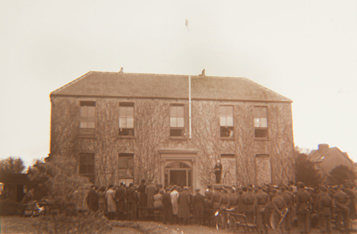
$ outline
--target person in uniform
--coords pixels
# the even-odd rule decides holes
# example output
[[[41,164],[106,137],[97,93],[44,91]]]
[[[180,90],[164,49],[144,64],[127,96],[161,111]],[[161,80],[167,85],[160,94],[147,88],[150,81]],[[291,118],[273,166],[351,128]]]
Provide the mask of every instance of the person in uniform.
[[[254,191],[253,193],[253,188],[254,187],[250,186],[247,188],[247,192],[243,193],[242,197],[242,201],[244,206],[244,212],[247,217],[247,221],[251,223],[255,223],[255,219],[256,203],[256,197]]]
[[[298,225],[301,233],[308,233],[310,229],[310,216],[312,199],[310,193],[305,190],[305,186],[302,182],[298,182],[297,186],[296,201],[296,209],[298,220]]]
[[[320,196],[318,206],[319,216],[319,220],[320,232],[323,233],[331,233],[331,224],[330,226],[331,221],[333,202],[333,201],[327,190],[325,186],[321,186],[320,191]]]
[[[291,231],[293,219],[293,210],[294,198],[292,192],[291,193],[285,185],[281,185],[280,188],[282,197],[283,197],[287,207],[288,208],[286,216],[284,220],[285,222],[284,221],[285,227],[284,225],[285,230],[289,233]]]
[[[256,220],[257,230],[259,234],[266,234],[268,230],[267,229],[267,225],[265,215],[265,208],[269,201],[269,196],[260,186],[256,194],[256,203],[257,201],[256,210]]]
[[[343,191],[343,187],[341,184],[338,189],[336,193],[334,195],[335,204],[336,208],[336,225],[339,230],[345,233],[349,233],[350,226],[349,221],[350,217],[349,216],[349,207],[350,199],[348,195]],[[343,225],[342,227],[342,223],[343,221]]]
[[[204,208],[205,204],[204,197],[200,192],[200,190],[198,187],[195,191],[195,194],[192,199],[192,203],[191,208],[192,206],[192,211],[195,223],[198,224],[202,225],[204,220],[203,221],[204,215]]]
[[[281,191],[282,190],[274,189],[272,191],[272,208],[273,208],[271,216],[271,225],[272,227],[280,230],[280,232],[284,233],[284,229],[286,220],[285,219],[286,217],[287,205]]]

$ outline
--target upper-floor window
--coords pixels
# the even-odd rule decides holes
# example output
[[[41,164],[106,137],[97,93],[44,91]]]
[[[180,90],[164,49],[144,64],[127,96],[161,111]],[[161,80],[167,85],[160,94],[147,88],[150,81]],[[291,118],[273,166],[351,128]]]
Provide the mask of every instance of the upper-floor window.
[[[230,138],[233,137],[234,128],[233,121],[233,106],[220,106],[219,108],[220,126],[220,137]]]
[[[85,176],[89,178],[91,182],[94,182],[95,178],[95,160],[94,153],[82,153],[80,154],[79,165],[79,174],[83,176]]]
[[[95,114],[96,102],[94,101],[80,101],[80,126],[79,124],[80,130],[80,134],[83,135],[94,134],[95,128],[96,117],[95,119],[96,112]]]
[[[134,104],[132,103],[120,103],[119,108],[119,135],[122,136],[134,136]]]
[[[254,108],[254,119],[255,137],[258,138],[267,138],[268,136],[268,130],[267,111],[267,107],[261,106],[257,106],[255,107]]]
[[[170,106],[170,136],[184,136],[184,105],[182,104],[174,104]]]

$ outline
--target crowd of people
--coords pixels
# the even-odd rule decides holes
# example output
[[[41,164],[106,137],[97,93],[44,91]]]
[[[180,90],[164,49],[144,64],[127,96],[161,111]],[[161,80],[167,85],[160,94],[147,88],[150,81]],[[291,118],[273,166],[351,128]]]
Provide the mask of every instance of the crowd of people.
[[[215,225],[217,221],[217,211],[223,210],[244,215],[248,223],[253,224],[258,233],[266,233],[272,228],[278,229],[285,233],[289,233],[295,225],[302,233],[309,233],[312,227],[320,228],[321,233],[330,233],[337,229],[348,234],[351,230],[351,220],[356,218],[355,200],[356,196],[356,189],[352,183],[338,186],[320,186],[313,188],[304,186],[301,182],[294,184],[276,186],[272,185],[266,185],[259,187],[252,185],[244,187],[238,187],[218,185],[209,186],[203,192],[198,189],[194,191],[187,187],[173,185],[166,187],[142,180],[139,185],[131,184],[127,186],[123,183],[119,186],[110,185],[106,188],[92,186],[86,198],[88,208],[95,212],[102,212],[110,219],[146,220],[150,219],[168,224],[188,224]]]

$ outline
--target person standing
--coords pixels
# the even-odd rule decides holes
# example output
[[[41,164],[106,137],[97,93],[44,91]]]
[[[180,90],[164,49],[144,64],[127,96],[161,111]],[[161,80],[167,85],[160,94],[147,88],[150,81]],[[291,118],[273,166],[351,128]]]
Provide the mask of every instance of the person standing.
[[[190,215],[190,211],[191,195],[190,195],[187,187],[185,187],[183,191],[180,194],[178,198],[178,216],[182,223],[186,225],[188,224],[188,222]]]
[[[139,196],[139,209],[140,211],[138,215],[142,218],[146,217],[146,208],[147,204],[146,187],[146,180],[144,179],[142,179],[140,184],[137,190],[138,190]]]
[[[172,221],[172,209],[170,193],[170,189],[167,189],[164,193],[162,198],[163,208],[163,213],[162,217],[163,221],[164,224],[173,222]]]
[[[153,214],[153,210],[154,206],[153,207],[154,199],[154,195],[156,192],[156,187],[152,181],[150,181],[148,185],[146,187],[145,191],[147,199],[147,204],[146,202],[147,208],[148,215],[149,214]]]
[[[310,216],[312,200],[311,196],[309,192],[305,190],[305,186],[302,182],[298,182],[297,186],[296,201],[296,209],[298,220],[298,225],[301,232],[302,233],[308,233],[310,229]]]
[[[162,220],[163,200],[162,202],[163,198],[164,191],[162,189],[158,191],[153,197],[154,202],[153,203],[154,212],[153,212],[155,217],[154,217],[156,221]]]
[[[134,186],[133,183],[130,183],[128,188],[126,192],[127,207],[128,215],[129,220],[136,220],[137,216],[137,212],[138,196]]]
[[[349,218],[350,220],[349,213],[349,205],[350,201],[349,196],[343,191],[343,187],[344,186],[340,185],[337,191],[334,195],[334,197],[336,208],[336,225],[339,230],[345,233],[349,233],[350,226],[349,223]],[[343,227],[342,224],[341,224],[343,221]]]
[[[114,186],[110,184],[107,190],[105,195],[107,207],[107,215],[109,219],[113,219],[115,217],[116,213],[116,209],[115,194]]]
[[[330,195],[329,195],[325,186],[320,187],[320,197],[318,202],[319,220],[319,224],[321,233],[331,233],[331,224],[330,226],[331,221],[333,202],[333,201]]]
[[[216,176],[216,182],[217,184],[221,183],[221,179],[222,171],[223,167],[222,169],[222,165],[220,161],[221,160],[217,160],[216,164],[214,168],[215,178]]]
[[[179,194],[177,190],[177,187],[175,186],[174,185],[173,189],[170,194],[172,209],[172,211],[173,223],[177,223],[178,213],[178,202]]]
[[[263,234],[267,233],[267,225],[265,215],[265,208],[269,201],[269,195],[260,187],[259,189],[258,187],[258,191],[256,194],[256,199],[257,203],[256,210],[256,219],[257,229],[258,233]]]
[[[91,211],[96,212],[98,209],[98,195],[96,191],[96,187],[93,185],[92,185],[87,195],[86,200],[87,206]]]
[[[195,223],[202,225],[204,220],[203,221],[204,215],[204,209],[205,203],[204,196],[200,193],[200,189],[198,188],[194,191],[196,192],[192,199],[192,210]]]

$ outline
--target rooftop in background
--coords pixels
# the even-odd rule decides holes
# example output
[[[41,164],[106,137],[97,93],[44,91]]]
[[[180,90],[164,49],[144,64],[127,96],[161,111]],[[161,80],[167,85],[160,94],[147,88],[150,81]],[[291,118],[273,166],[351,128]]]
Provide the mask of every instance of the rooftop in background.
[[[70,96],[93,97],[128,97],[151,98],[161,98],[184,99],[188,99],[188,75],[153,74],[139,73],[108,72],[91,71],[52,92],[50,96]],[[284,102],[291,103],[291,100],[273,91],[246,78],[208,76],[202,75],[191,76],[192,83],[191,87],[192,99],[210,100],[245,101]]]

